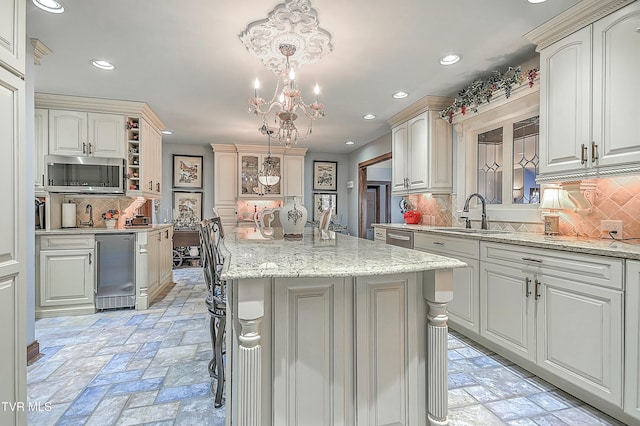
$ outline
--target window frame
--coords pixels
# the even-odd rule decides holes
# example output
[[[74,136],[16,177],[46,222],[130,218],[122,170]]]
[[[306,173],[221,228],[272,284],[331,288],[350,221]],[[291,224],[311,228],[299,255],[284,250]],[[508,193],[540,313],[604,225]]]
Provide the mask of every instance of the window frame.
[[[539,90],[527,93],[522,91],[508,99],[486,105],[475,114],[468,113],[467,116],[458,116],[454,118],[454,151],[458,155],[454,155],[455,185],[457,196],[456,217],[464,216],[461,211],[467,196],[477,191],[477,135],[503,125],[503,158],[509,158],[509,176],[508,181],[512,183],[513,123],[539,114]],[[505,173],[503,170],[503,200],[509,200],[509,204],[487,204],[487,215],[490,222],[508,222],[541,223],[539,204],[512,204],[511,193],[511,186],[505,185]],[[473,198],[469,214],[471,220],[481,220],[481,209],[479,203]],[[544,188],[541,184],[541,193]]]

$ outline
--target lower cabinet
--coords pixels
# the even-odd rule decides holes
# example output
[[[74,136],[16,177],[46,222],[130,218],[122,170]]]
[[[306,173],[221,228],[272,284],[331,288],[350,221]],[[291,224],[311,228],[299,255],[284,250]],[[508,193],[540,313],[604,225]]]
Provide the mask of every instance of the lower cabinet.
[[[37,295],[36,317],[40,318],[54,316],[87,314],[95,312],[94,298],[95,290],[95,279],[94,272],[95,264],[93,235],[83,236],[44,236],[40,237],[39,266],[37,270]]]
[[[573,254],[490,243],[481,243],[480,290],[481,322],[481,335],[485,338],[593,395],[618,407],[622,407],[623,365],[623,323],[622,260],[603,257]]]
[[[172,270],[173,262],[172,258],[173,246],[173,227],[167,227],[138,233],[138,251],[136,263],[137,267],[136,304],[136,309],[147,309],[162,290],[164,286],[172,281],[173,277]]]
[[[625,309],[626,313],[625,324],[625,387],[624,410],[627,414],[640,422],[640,313],[640,261],[633,261],[627,260],[626,267],[626,282]]]

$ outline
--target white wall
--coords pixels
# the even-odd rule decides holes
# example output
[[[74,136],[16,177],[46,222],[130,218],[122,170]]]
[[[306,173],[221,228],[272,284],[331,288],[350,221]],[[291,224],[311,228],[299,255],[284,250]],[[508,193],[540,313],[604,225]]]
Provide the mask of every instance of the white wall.
[[[162,198],[159,211],[157,217],[158,222],[170,221],[171,217],[166,217],[171,215],[173,210],[173,155],[191,155],[203,157],[203,189],[193,190],[195,192],[202,192],[203,218],[212,217],[214,204],[213,161],[213,152],[210,145],[188,145],[163,141],[162,148]],[[186,191],[181,188],[176,191]]]
[[[345,154],[331,154],[316,152],[307,152],[305,159],[305,174],[304,179],[305,189],[304,205],[309,213],[308,220],[312,220],[313,205],[313,161],[334,161],[338,162],[337,177],[337,209],[336,216],[332,221],[338,222],[342,225],[347,225],[349,213],[348,191],[346,187],[349,163],[349,157]],[[315,191],[326,193],[333,191]]]

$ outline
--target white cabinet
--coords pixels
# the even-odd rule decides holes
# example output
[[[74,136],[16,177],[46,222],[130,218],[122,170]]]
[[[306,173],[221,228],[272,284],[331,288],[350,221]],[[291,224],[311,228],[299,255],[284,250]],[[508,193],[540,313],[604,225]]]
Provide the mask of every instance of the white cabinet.
[[[640,64],[640,40],[636,31],[640,24],[640,3],[635,2],[540,50],[541,84],[540,127],[540,170],[539,181],[569,180],[584,177],[636,172],[640,169],[640,129],[637,125],[638,98],[628,94],[640,92],[640,81],[634,76]]]
[[[624,411],[628,414],[640,422],[640,261],[635,261],[627,260],[626,265],[625,324],[625,370]]]
[[[162,286],[163,285],[173,280],[173,255],[172,257],[173,249],[173,227],[160,230],[161,238],[159,253],[160,263],[160,276],[159,280]]]
[[[44,156],[48,154],[48,110],[39,108],[34,109],[34,160],[34,183],[35,193],[46,191],[44,185],[46,167],[44,159]]]
[[[144,196],[150,198],[160,198],[162,194],[162,137],[160,132],[144,119],[139,117],[127,117],[126,122],[127,158],[127,194],[131,196]]]
[[[275,169],[281,177],[280,181],[268,188],[259,182],[258,176],[259,172],[263,170],[263,163],[267,157],[267,154],[253,153],[238,153],[238,169],[240,173],[238,192],[238,197],[245,198],[255,198],[256,196],[275,197],[281,197],[284,178],[282,164],[283,155],[271,154]]]
[[[350,278],[311,278],[277,279],[275,285],[274,303],[273,354],[273,425],[322,424],[354,424],[350,419],[349,401],[352,387],[352,361],[347,356],[351,351],[352,328],[349,316],[352,284]]]
[[[237,194],[238,188],[237,184],[238,176],[238,155],[234,145],[212,144],[212,148],[214,152],[214,207],[221,219],[224,228],[229,230],[236,226],[237,220]],[[207,213],[204,217],[208,217]]]
[[[622,261],[618,259],[481,242],[480,282],[481,336],[535,364],[554,375],[615,406],[622,407],[623,320]]]
[[[480,325],[479,300],[479,241],[470,239],[444,236],[428,233],[414,232],[414,249],[424,251],[458,259],[466,263],[466,267],[453,269],[453,299],[447,306],[449,319],[448,323],[455,329],[463,328],[478,334]]]
[[[90,113],[78,111],[55,110],[51,109],[49,113],[49,153],[53,155],[74,156],[93,156],[98,157],[125,158],[125,123],[124,116],[112,114]]]
[[[26,13],[25,6],[26,2],[21,0],[2,0],[0,3],[0,67],[1,67],[15,74],[24,75],[26,67],[25,60],[26,56],[25,41],[27,40],[25,35],[26,29],[25,21]]]
[[[434,111],[426,111],[392,128],[392,190],[395,195],[400,195],[419,192],[450,193],[452,189],[452,142],[451,125],[440,118],[438,113]]]
[[[305,157],[300,155],[285,155],[283,157],[283,170],[282,174],[283,188],[283,196],[297,196],[301,203],[304,198],[304,165]]]
[[[161,245],[161,231],[159,230],[149,231],[147,235],[147,254],[148,258],[147,271],[147,291],[150,296],[150,301],[154,300],[152,295],[157,293],[159,289],[161,276],[160,271],[161,259],[160,255]]]
[[[41,318],[52,316],[86,314],[95,312],[94,298],[95,290],[95,283],[94,270],[95,266],[94,247],[95,241],[93,235],[57,235],[55,236],[41,236],[39,242],[39,254],[36,316]]]

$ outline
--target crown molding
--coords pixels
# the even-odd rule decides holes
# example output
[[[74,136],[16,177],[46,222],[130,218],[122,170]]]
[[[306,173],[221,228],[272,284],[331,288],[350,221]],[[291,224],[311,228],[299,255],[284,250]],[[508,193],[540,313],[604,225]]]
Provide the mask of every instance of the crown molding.
[[[211,146],[214,152],[226,152],[249,153],[263,153],[265,154],[269,152],[267,145],[230,144],[213,144],[212,142]],[[271,154],[305,156],[308,149],[306,148],[287,148],[279,146],[275,146],[271,145]]]
[[[31,38],[30,41],[33,47],[34,51],[34,65],[40,65],[40,59],[52,53],[52,50],[39,40],[40,39]]]
[[[551,19],[523,36],[537,46],[536,51],[539,51],[561,39],[587,26],[609,14],[625,6],[634,2],[636,0],[582,0],[582,1]]]
[[[93,98],[65,95],[42,93],[34,93],[35,108],[57,109],[88,112],[120,114],[130,116],[135,116],[143,118],[157,130],[162,130],[165,126],[149,105],[143,102],[135,101],[117,100],[97,98]]]
[[[450,97],[434,96],[429,95],[422,98],[388,119],[387,122],[390,126],[394,127],[396,125],[406,121],[426,111],[439,111],[443,110],[452,104],[455,99]]]

